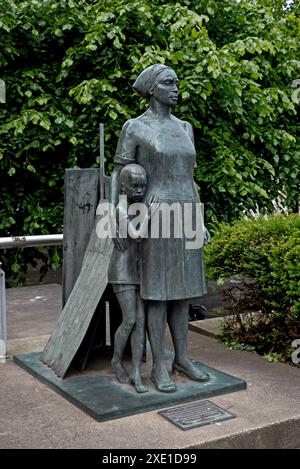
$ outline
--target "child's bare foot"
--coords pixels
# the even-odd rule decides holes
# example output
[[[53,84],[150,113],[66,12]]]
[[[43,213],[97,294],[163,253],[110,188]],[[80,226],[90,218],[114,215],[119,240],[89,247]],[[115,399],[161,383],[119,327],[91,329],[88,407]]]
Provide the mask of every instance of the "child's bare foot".
[[[111,363],[112,367],[116,374],[116,376],[119,382],[123,384],[129,384],[130,382],[130,378],[128,374],[124,368],[121,362],[121,361],[113,359],[112,358]]]

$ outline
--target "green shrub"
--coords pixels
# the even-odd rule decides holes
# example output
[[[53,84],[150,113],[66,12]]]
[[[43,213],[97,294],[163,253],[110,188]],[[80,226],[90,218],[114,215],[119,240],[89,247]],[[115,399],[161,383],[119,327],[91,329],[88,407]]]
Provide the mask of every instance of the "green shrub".
[[[206,258],[209,279],[223,279],[234,275],[254,279],[254,283],[249,290],[250,310],[262,312],[264,314],[244,315],[241,319],[240,314],[247,312],[244,301],[233,301],[232,287],[225,285],[224,292],[225,300],[230,303],[229,312],[234,315],[225,322],[222,336],[225,341],[231,343],[237,342],[254,346],[260,354],[278,354],[287,361],[291,356],[291,344],[293,340],[300,337],[300,215],[290,215],[278,214],[265,217],[261,216],[255,219],[238,221],[232,224],[221,224],[217,230],[210,245],[206,248]],[[253,296],[257,301],[253,307]],[[254,285],[257,293],[253,295]],[[245,288],[245,280],[243,286]]]

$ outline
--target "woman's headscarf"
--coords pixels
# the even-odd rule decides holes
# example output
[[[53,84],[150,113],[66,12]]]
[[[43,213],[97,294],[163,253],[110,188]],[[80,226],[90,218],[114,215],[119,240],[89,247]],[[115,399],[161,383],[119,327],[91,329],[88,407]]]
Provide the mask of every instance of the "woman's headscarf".
[[[172,69],[163,64],[156,64],[148,67],[140,74],[133,85],[133,89],[144,97],[148,97],[157,85]]]

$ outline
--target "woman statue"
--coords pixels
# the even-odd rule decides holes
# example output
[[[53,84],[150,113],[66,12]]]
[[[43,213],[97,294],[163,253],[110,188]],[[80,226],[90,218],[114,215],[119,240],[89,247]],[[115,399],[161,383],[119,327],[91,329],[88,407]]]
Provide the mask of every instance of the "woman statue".
[[[125,123],[118,143],[111,180],[111,202],[116,206],[118,202],[119,192],[119,176],[122,169],[126,164],[136,163],[142,166],[146,171],[148,182],[143,202],[149,206],[154,196],[160,204],[165,203],[170,205],[174,203],[196,205],[200,203],[193,179],[193,171],[196,160],[192,126],[187,122],[179,120],[171,114],[171,110],[177,103],[179,82],[176,74],[172,69],[162,64],[157,64],[149,67],[140,74],[133,86],[134,90],[150,100],[150,106],[144,114]],[[147,304],[148,332],[153,358],[152,380],[158,390],[164,392],[174,392],[176,388],[175,383],[170,379],[165,360],[165,334],[167,320],[174,345],[175,356],[171,370],[181,372],[191,379],[202,382],[208,380],[209,376],[201,370],[201,367],[189,360],[187,352],[188,316],[188,304],[187,299],[201,296],[206,293],[202,249],[187,249],[185,237],[174,237],[171,232],[171,237],[158,236],[154,238],[150,235],[142,241],[140,269],[140,296]],[[114,241],[116,246],[121,250],[126,249],[126,239],[117,236]]]

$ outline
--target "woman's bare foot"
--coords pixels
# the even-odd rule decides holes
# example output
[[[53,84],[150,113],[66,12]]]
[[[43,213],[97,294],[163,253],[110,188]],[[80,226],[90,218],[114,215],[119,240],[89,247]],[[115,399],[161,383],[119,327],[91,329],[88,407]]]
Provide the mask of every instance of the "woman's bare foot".
[[[130,378],[128,374],[124,368],[121,361],[114,359],[112,359],[111,362],[112,367],[115,372],[117,378],[120,383],[125,384],[129,384],[130,382]]]
[[[171,393],[176,391],[176,386],[174,382],[170,379],[168,372],[165,366],[161,367],[159,367],[155,369],[153,369],[151,377],[152,382],[154,383],[157,389],[161,392]]]
[[[131,377],[131,379],[134,384],[134,386],[137,392],[140,393],[144,393],[149,391],[148,388],[146,388],[142,381],[139,373],[137,373]]]

